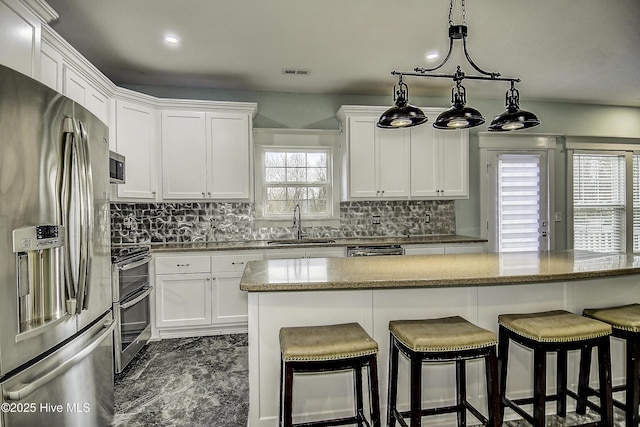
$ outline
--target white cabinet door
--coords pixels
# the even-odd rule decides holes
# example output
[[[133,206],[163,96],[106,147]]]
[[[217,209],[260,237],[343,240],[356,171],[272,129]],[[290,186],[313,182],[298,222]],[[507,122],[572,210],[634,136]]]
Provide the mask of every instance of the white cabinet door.
[[[431,198],[439,196],[439,175],[440,167],[438,155],[439,155],[439,143],[435,136],[435,130],[432,126],[428,125],[417,126],[411,129],[410,155],[411,159],[411,197]]]
[[[41,38],[41,25],[39,19],[35,16],[18,0],[0,0],[0,39],[3,45],[0,49],[0,63],[36,79],[40,76],[39,63],[39,58]]]
[[[202,273],[198,274],[156,275],[156,327],[177,327],[210,325],[212,320],[212,307],[211,303],[212,289],[211,277],[209,273]]]
[[[291,249],[283,249],[267,250],[265,254],[265,260],[288,259],[305,258],[305,250],[303,249],[289,248]]]
[[[44,39],[41,41],[41,68],[40,81],[58,92],[62,92],[62,82],[63,58],[62,54]]]
[[[441,135],[441,175],[440,196],[448,198],[468,198],[469,194],[469,183],[468,172],[469,168],[468,151],[468,131],[464,130],[459,130],[455,131],[440,131]]]
[[[350,197],[355,198],[376,198],[379,194],[377,185],[376,158],[375,137],[376,139],[375,124],[371,118],[352,117],[348,119],[349,123],[348,143],[349,149],[349,169],[347,173],[349,174],[349,183]]]
[[[108,123],[108,97],[103,94],[99,91],[86,79],[70,66],[65,64],[63,67],[63,94],[85,107],[105,123]]]
[[[163,187],[162,194],[164,199],[201,199],[211,197],[207,193],[206,181],[207,175],[207,158],[205,122],[205,114],[201,112],[165,111],[162,115],[162,143]]]
[[[117,100],[116,105],[116,151],[125,156],[125,184],[117,185],[117,194],[119,198],[152,200],[156,199],[158,184],[158,149],[159,145],[158,134],[158,122],[156,110],[129,101]]]
[[[306,258],[338,258],[345,257],[345,248],[343,247],[341,248],[319,248],[308,250],[306,250],[305,255]]]
[[[469,165],[468,156],[468,130],[437,130],[425,125],[411,128],[411,196],[422,198],[436,198],[451,199],[468,198],[468,169]]]
[[[444,254],[445,252],[445,247],[441,246],[431,245],[407,245],[403,247],[405,255],[423,255]]]
[[[379,197],[405,197],[409,196],[409,169],[410,165],[409,158],[409,132],[405,129],[382,129],[375,127],[376,133],[377,168]]]
[[[251,194],[252,170],[252,155],[250,135],[250,123],[248,114],[242,114],[211,112],[206,114],[207,124],[207,156],[208,162],[207,197],[217,199],[249,199]]]
[[[214,317],[214,323],[247,322],[248,302],[248,293],[239,290],[239,286],[241,278],[235,275],[227,277],[224,275],[215,275],[213,279],[213,295]]]
[[[350,197],[357,198],[406,198],[409,194],[409,132],[403,129],[381,129],[376,127],[377,117],[349,117],[349,161]]]

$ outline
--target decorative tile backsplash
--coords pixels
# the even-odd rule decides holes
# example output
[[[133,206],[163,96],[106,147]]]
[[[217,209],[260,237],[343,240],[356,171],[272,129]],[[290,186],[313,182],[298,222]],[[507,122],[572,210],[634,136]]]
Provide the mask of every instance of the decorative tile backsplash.
[[[285,239],[294,237],[293,227],[256,227],[254,203],[187,202],[183,203],[111,203],[111,216],[112,243],[175,243]],[[308,237],[331,237],[335,238],[413,235],[455,235],[454,201],[363,201],[359,202],[344,202],[340,204],[340,225],[333,227],[305,227],[303,215],[303,228]]]

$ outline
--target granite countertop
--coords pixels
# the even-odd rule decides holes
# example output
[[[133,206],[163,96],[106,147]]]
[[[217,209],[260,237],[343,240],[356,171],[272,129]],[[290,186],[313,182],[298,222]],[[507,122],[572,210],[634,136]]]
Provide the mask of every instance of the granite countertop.
[[[362,289],[428,287],[469,286],[545,282],[584,279],[640,273],[640,256],[629,254],[602,254],[570,250],[562,251],[515,253],[497,253],[368,257],[303,259],[252,261],[248,263],[240,283],[240,290],[253,292]]]
[[[378,237],[334,238],[310,238],[299,241],[292,239],[257,240],[239,241],[184,243],[150,243],[150,249],[152,253],[175,252],[234,250],[279,249],[316,247],[339,247],[363,245],[402,245],[425,244],[444,244],[485,243],[487,239],[460,235],[425,235],[423,236],[400,236]]]

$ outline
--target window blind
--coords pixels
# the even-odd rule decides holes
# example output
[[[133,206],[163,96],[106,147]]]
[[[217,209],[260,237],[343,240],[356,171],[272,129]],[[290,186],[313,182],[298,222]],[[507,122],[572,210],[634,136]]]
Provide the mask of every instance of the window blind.
[[[640,252],[640,155],[634,153],[633,158],[633,252]]]
[[[498,159],[498,246],[500,252],[538,251],[540,246],[539,242],[540,234],[540,156],[536,154],[501,154]]]
[[[626,213],[625,192],[625,157],[621,154],[596,154],[574,153],[573,164],[574,249],[587,250],[598,252],[625,252],[625,217]]]

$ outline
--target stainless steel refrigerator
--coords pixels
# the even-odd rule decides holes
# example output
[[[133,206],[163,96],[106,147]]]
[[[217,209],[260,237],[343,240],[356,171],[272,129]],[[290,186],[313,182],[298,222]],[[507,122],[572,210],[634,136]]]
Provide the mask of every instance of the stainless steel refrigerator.
[[[2,396],[0,411],[0,427],[69,426],[109,426],[113,417],[113,318],[111,310],[108,151],[108,127],[78,104],[34,80],[0,65],[0,384]]]

